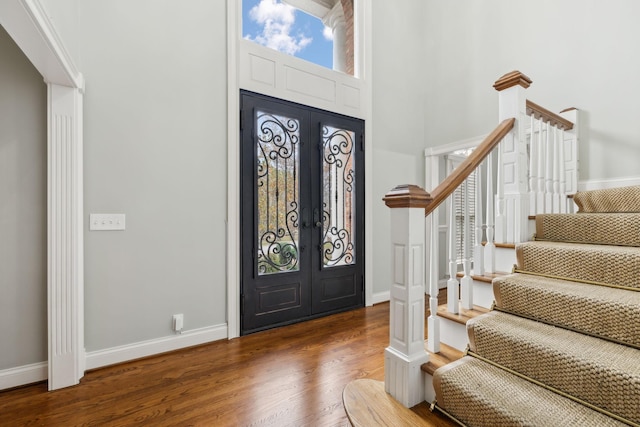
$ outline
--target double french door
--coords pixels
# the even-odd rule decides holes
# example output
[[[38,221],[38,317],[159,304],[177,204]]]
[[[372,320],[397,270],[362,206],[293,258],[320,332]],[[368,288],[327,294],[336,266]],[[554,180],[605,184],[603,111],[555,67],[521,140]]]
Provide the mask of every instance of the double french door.
[[[241,95],[241,327],[243,334],[344,310],[363,306],[364,272],[364,190],[363,121],[244,91]]]

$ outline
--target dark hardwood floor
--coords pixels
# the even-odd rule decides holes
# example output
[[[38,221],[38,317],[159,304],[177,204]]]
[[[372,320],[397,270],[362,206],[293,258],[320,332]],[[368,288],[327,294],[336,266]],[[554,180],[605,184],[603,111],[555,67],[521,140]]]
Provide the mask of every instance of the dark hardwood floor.
[[[384,379],[384,351],[389,339],[389,304],[386,303],[263,332],[231,340],[225,340],[88,372],[79,385],[47,393],[45,382],[0,393],[0,426],[130,426],[134,425],[221,426],[349,426],[342,404],[342,391],[349,381],[360,378]],[[435,425],[451,425],[439,415],[427,413],[425,404],[413,409],[432,417]]]

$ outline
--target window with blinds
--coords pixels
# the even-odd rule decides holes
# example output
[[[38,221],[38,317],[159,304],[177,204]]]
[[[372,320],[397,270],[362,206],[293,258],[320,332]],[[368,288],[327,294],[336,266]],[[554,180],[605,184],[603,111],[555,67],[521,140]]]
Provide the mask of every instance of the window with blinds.
[[[475,174],[471,174],[464,183],[455,190],[453,194],[453,203],[455,211],[455,225],[456,237],[455,241],[456,247],[456,263],[461,265],[464,258],[464,197],[465,192],[468,199],[469,231],[469,256],[471,260],[473,256],[473,248],[475,244],[475,199],[476,183]],[[447,156],[448,160],[448,173],[452,172],[474,149],[457,151]]]

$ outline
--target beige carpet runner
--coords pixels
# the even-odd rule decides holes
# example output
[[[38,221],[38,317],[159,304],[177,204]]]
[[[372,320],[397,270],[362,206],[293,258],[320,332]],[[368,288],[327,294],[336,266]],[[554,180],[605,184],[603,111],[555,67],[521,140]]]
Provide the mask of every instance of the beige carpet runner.
[[[493,280],[495,302],[494,310],[467,323],[469,339],[469,355],[436,371],[434,375],[435,406],[461,424],[471,426],[579,426],[640,425],[640,187],[578,193],[574,198],[582,213],[570,215],[537,215],[536,241],[520,244],[516,246],[517,262],[515,273]]]

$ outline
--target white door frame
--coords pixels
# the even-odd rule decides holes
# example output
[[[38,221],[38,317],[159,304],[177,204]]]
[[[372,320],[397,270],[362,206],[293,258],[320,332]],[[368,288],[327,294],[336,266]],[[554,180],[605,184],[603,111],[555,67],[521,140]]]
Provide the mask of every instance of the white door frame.
[[[85,372],[83,279],[84,269],[83,246],[83,174],[82,101],[84,86],[83,76],[77,69],[56,32],[39,0],[2,0],[0,4],[0,23],[43,77],[47,87],[47,155],[48,161],[47,188],[47,258],[48,386],[50,390],[77,384]]]
[[[239,183],[239,134],[240,120],[239,99],[241,66],[239,54],[241,39],[241,12],[242,2],[237,0],[227,0],[227,110],[228,114],[227,131],[227,258],[227,322],[229,339],[240,335],[240,245],[239,198],[240,194]],[[372,81],[371,77],[372,63],[372,0],[354,0],[355,27],[354,32],[355,56],[356,74],[362,82],[361,97],[361,116],[365,121],[365,208],[364,216],[366,225],[365,230],[365,305],[369,306],[373,304],[373,286],[372,282],[373,268],[372,243],[373,229],[372,197],[373,193],[372,176],[373,155],[372,108]]]

